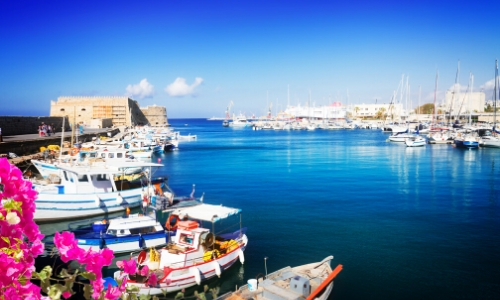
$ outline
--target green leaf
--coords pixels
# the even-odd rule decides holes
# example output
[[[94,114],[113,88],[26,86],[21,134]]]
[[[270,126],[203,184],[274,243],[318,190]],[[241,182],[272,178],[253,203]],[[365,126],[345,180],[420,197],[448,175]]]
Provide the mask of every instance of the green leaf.
[[[138,286],[127,286],[126,289],[127,292],[132,293],[138,293],[140,290]]]
[[[205,293],[209,290],[209,286],[208,285],[204,285],[204,293]]]
[[[19,283],[24,286],[26,283],[28,279],[24,276],[20,276],[18,279]]]
[[[174,298],[175,299],[184,299],[184,293],[180,292],[178,292]]]
[[[92,292],[93,290],[91,285],[89,284],[84,284],[84,289],[83,287],[84,294],[85,295],[83,295],[85,299],[90,300],[92,299]]]
[[[5,242],[10,246],[11,243],[9,238],[4,236],[1,237],[4,242]]]
[[[150,300],[151,298],[151,296],[149,294],[145,295],[147,294],[142,294],[140,295],[139,296],[139,300]]]
[[[67,269],[63,268],[59,274],[58,277],[61,278],[67,278],[71,276],[68,272]]]
[[[60,284],[56,284],[51,286],[50,286],[49,290],[47,294],[51,299],[55,300],[59,300],[62,294],[65,290],[65,287]]]
[[[96,274],[92,272],[84,272],[80,273],[80,275],[81,276],[89,280],[96,280]]]

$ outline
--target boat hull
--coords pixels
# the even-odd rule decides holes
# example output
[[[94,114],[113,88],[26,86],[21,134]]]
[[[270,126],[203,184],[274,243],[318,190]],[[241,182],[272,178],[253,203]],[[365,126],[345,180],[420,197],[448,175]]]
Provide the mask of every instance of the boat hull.
[[[62,187],[56,185],[51,186],[53,190],[48,189],[39,192],[37,200],[35,200],[36,209],[34,217],[34,221],[43,222],[70,220],[77,218],[82,218],[113,213],[123,211],[128,207],[131,208],[140,206],[142,200],[141,196],[142,188],[133,189],[119,192],[96,194],[91,193],[85,194],[70,194],[58,193]]]
[[[455,140],[454,142],[456,147],[459,148],[471,149],[475,149],[479,148],[479,142],[475,141],[471,141],[465,140],[464,141],[460,140]]]
[[[187,267],[172,269],[166,277],[162,279],[158,278],[161,281],[155,287],[151,287],[144,283],[139,283],[130,280],[126,282],[128,286],[134,286],[139,288],[139,294],[148,295],[155,295],[174,292],[200,284],[202,282],[219,275],[216,273],[222,272],[228,269],[239,259],[242,264],[244,262],[243,255],[246,246],[246,242],[243,246],[238,248],[218,259]],[[123,275],[120,270],[114,273],[114,279],[121,279]]]

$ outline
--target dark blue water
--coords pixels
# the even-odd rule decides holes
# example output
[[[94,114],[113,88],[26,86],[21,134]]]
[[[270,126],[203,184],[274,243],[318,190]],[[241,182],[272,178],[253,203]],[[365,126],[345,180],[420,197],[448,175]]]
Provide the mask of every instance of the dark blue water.
[[[264,271],[264,257],[268,257],[267,266],[269,272],[288,265],[292,266],[320,260],[329,255],[335,255],[332,265],[343,264],[344,269],[336,279],[332,298],[340,299],[496,299],[500,293],[500,150],[492,149],[466,150],[456,149],[449,145],[428,145],[422,148],[408,148],[403,145],[386,142],[387,136],[378,130],[304,131],[257,131],[221,127],[221,122],[196,119],[169,120],[184,135],[197,134],[198,140],[181,143],[178,151],[159,155],[165,165],[156,175],[170,175],[170,185],[179,194],[189,195],[192,184],[196,184],[197,195],[205,194],[205,202],[243,208],[243,224],[248,227],[249,244],[244,265],[237,264],[213,284],[221,286],[222,290],[229,290]]]

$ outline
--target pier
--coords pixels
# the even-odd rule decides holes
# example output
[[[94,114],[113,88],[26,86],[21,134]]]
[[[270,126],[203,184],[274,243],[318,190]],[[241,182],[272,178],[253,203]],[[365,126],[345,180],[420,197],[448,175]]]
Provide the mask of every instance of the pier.
[[[42,154],[41,155],[40,147],[46,147],[49,145],[61,145],[61,138],[62,132],[57,132],[49,136],[40,136],[36,133],[32,134],[27,134],[3,136],[3,142],[0,142],[0,157],[7,157],[12,164],[21,165],[29,161],[33,158],[40,158]],[[79,142],[84,142],[89,141],[98,136],[113,136],[120,132],[120,128],[85,128],[84,133],[77,136]],[[71,142],[71,132],[64,132],[64,141]],[[9,157],[9,153],[14,153],[17,157]],[[77,141],[74,136],[72,141]]]

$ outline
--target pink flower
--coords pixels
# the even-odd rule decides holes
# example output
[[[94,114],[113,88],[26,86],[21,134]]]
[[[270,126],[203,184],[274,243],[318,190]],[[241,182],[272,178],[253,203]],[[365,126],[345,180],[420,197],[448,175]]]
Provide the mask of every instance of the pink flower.
[[[67,299],[71,297],[73,295],[68,291],[66,291],[62,293],[62,297],[65,299]]]
[[[136,261],[134,260],[124,260],[116,263],[116,264],[121,270],[123,267],[123,271],[128,274],[134,274],[137,272],[137,268]]]
[[[122,292],[123,291],[119,288],[121,287],[112,287],[111,284],[108,284],[108,287],[106,292],[104,298],[108,300],[113,300],[117,299],[121,296]]]
[[[147,283],[149,286],[153,286],[153,287],[157,285],[157,277],[155,273],[153,272],[152,272],[148,280],[147,279]]]
[[[146,265],[144,265],[140,271],[140,275],[145,276],[147,276],[149,272],[149,267]]]

